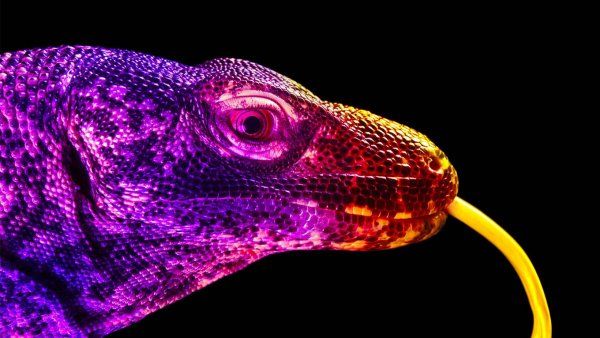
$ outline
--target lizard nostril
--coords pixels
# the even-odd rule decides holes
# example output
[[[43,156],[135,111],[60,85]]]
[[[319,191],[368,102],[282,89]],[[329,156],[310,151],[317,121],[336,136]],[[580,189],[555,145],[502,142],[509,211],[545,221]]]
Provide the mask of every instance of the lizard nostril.
[[[444,172],[450,165],[449,161],[445,154],[440,150],[436,149],[430,152],[430,154],[431,154],[428,165],[431,170],[440,174]]]
[[[434,171],[438,171],[441,167],[442,166],[439,159],[436,157],[432,157],[429,163],[429,167]]]

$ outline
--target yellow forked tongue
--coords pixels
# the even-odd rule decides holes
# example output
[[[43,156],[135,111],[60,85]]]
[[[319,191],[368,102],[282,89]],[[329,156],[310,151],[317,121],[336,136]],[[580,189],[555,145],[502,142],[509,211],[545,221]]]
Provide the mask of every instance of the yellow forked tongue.
[[[495,222],[475,207],[458,197],[448,206],[448,213],[458,219],[473,229],[493,244],[500,250],[513,266],[520,278],[527,294],[533,315],[533,325],[532,338],[551,338],[551,321],[550,314],[541,283],[531,262],[525,252],[514,239]]]

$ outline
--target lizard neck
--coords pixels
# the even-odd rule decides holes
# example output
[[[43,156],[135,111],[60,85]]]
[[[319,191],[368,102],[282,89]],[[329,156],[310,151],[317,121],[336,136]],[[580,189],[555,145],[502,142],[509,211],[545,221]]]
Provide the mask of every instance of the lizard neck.
[[[217,246],[199,240],[176,245],[171,239],[184,237],[186,232],[172,233],[166,237],[155,231],[143,235],[139,229],[153,226],[137,220],[124,220],[99,208],[91,195],[86,159],[81,157],[81,144],[77,143],[74,112],[86,113],[93,119],[95,111],[85,110],[83,105],[89,98],[78,94],[89,87],[89,71],[93,66],[101,70],[104,60],[118,58],[121,52],[88,47],[61,47],[2,54],[0,60],[0,115],[0,285],[8,280],[16,285],[30,285],[29,289],[1,296],[18,307],[28,303],[31,318],[24,318],[31,325],[40,319],[34,316],[49,310],[64,320],[48,324],[57,326],[57,332],[107,333],[175,300],[232,271],[248,264],[254,257],[241,259],[234,249]],[[12,305],[3,303],[0,308],[3,312]],[[202,259],[192,256],[202,251]],[[190,241],[197,237],[187,234]]]
[[[0,129],[3,133],[0,143],[0,233],[0,284],[7,275],[5,271],[13,271],[11,279],[13,283],[31,285],[32,290],[4,297],[18,306],[30,304],[32,323],[36,313],[47,311],[49,307],[67,321],[54,323],[60,327],[77,329],[77,318],[81,316],[77,307],[69,307],[82,293],[93,277],[95,269],[88,258],[87,244],[78,219],[77,195],[79,190],[65,165],[67,147],[65,143],[69,91],[73,79],[81,69],[81,65],[102,51],[87,47],[61,47],[7,53],[0,56],[0,88],[4,95],[0,95]],[[28,292],[46,300],[37,302],[28,296]]]

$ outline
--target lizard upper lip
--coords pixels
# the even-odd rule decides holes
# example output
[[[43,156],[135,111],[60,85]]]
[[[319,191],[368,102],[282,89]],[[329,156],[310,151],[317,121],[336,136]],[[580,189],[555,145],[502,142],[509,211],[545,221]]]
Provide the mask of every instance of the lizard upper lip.
[[[341,214],[344,213],[356,217],[366,219],[384,219],[388,221],[396,221],[400,222],[405,221],[412,221],[421,220],[426,221],[436,217],[442,214],[446,214],[446,210],[437,210],[428,214],[416,216],[404,217],[405,213],[399,212],[392,212],[379,209],[372,209],[361,207],[356,207],[346,208],[345,210],[341,211],[325,207],[319,206],[316,202],[303,199],[298,199],[291,202],[291,203],[315,209],[325,210]]]
[[[453,199],[456,193],[455,172],[451,165],[448,170],[432,176],[386,176],[364,175],[350,173],[330,174],[324,174],[319,177],[350,178],[350,183],[342,187],[349,188],[340,194],[352,197],[352,202],[344,204],[344,212],[351,214],[398,219],[408,219],[429,216],[445,210],[447,206]]]

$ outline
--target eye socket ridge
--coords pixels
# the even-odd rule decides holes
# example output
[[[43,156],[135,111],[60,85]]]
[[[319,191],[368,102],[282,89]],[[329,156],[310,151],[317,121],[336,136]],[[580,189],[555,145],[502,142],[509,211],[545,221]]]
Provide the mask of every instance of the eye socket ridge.
[[[291,105],[277,95],[267,92],[255,90],[243,90],[233,93],[226,93],[220,96],[216,103],[218,105],[225,109],[254,108],[266,108],[283,114],[293,122],[297,122],[298,118]]]

